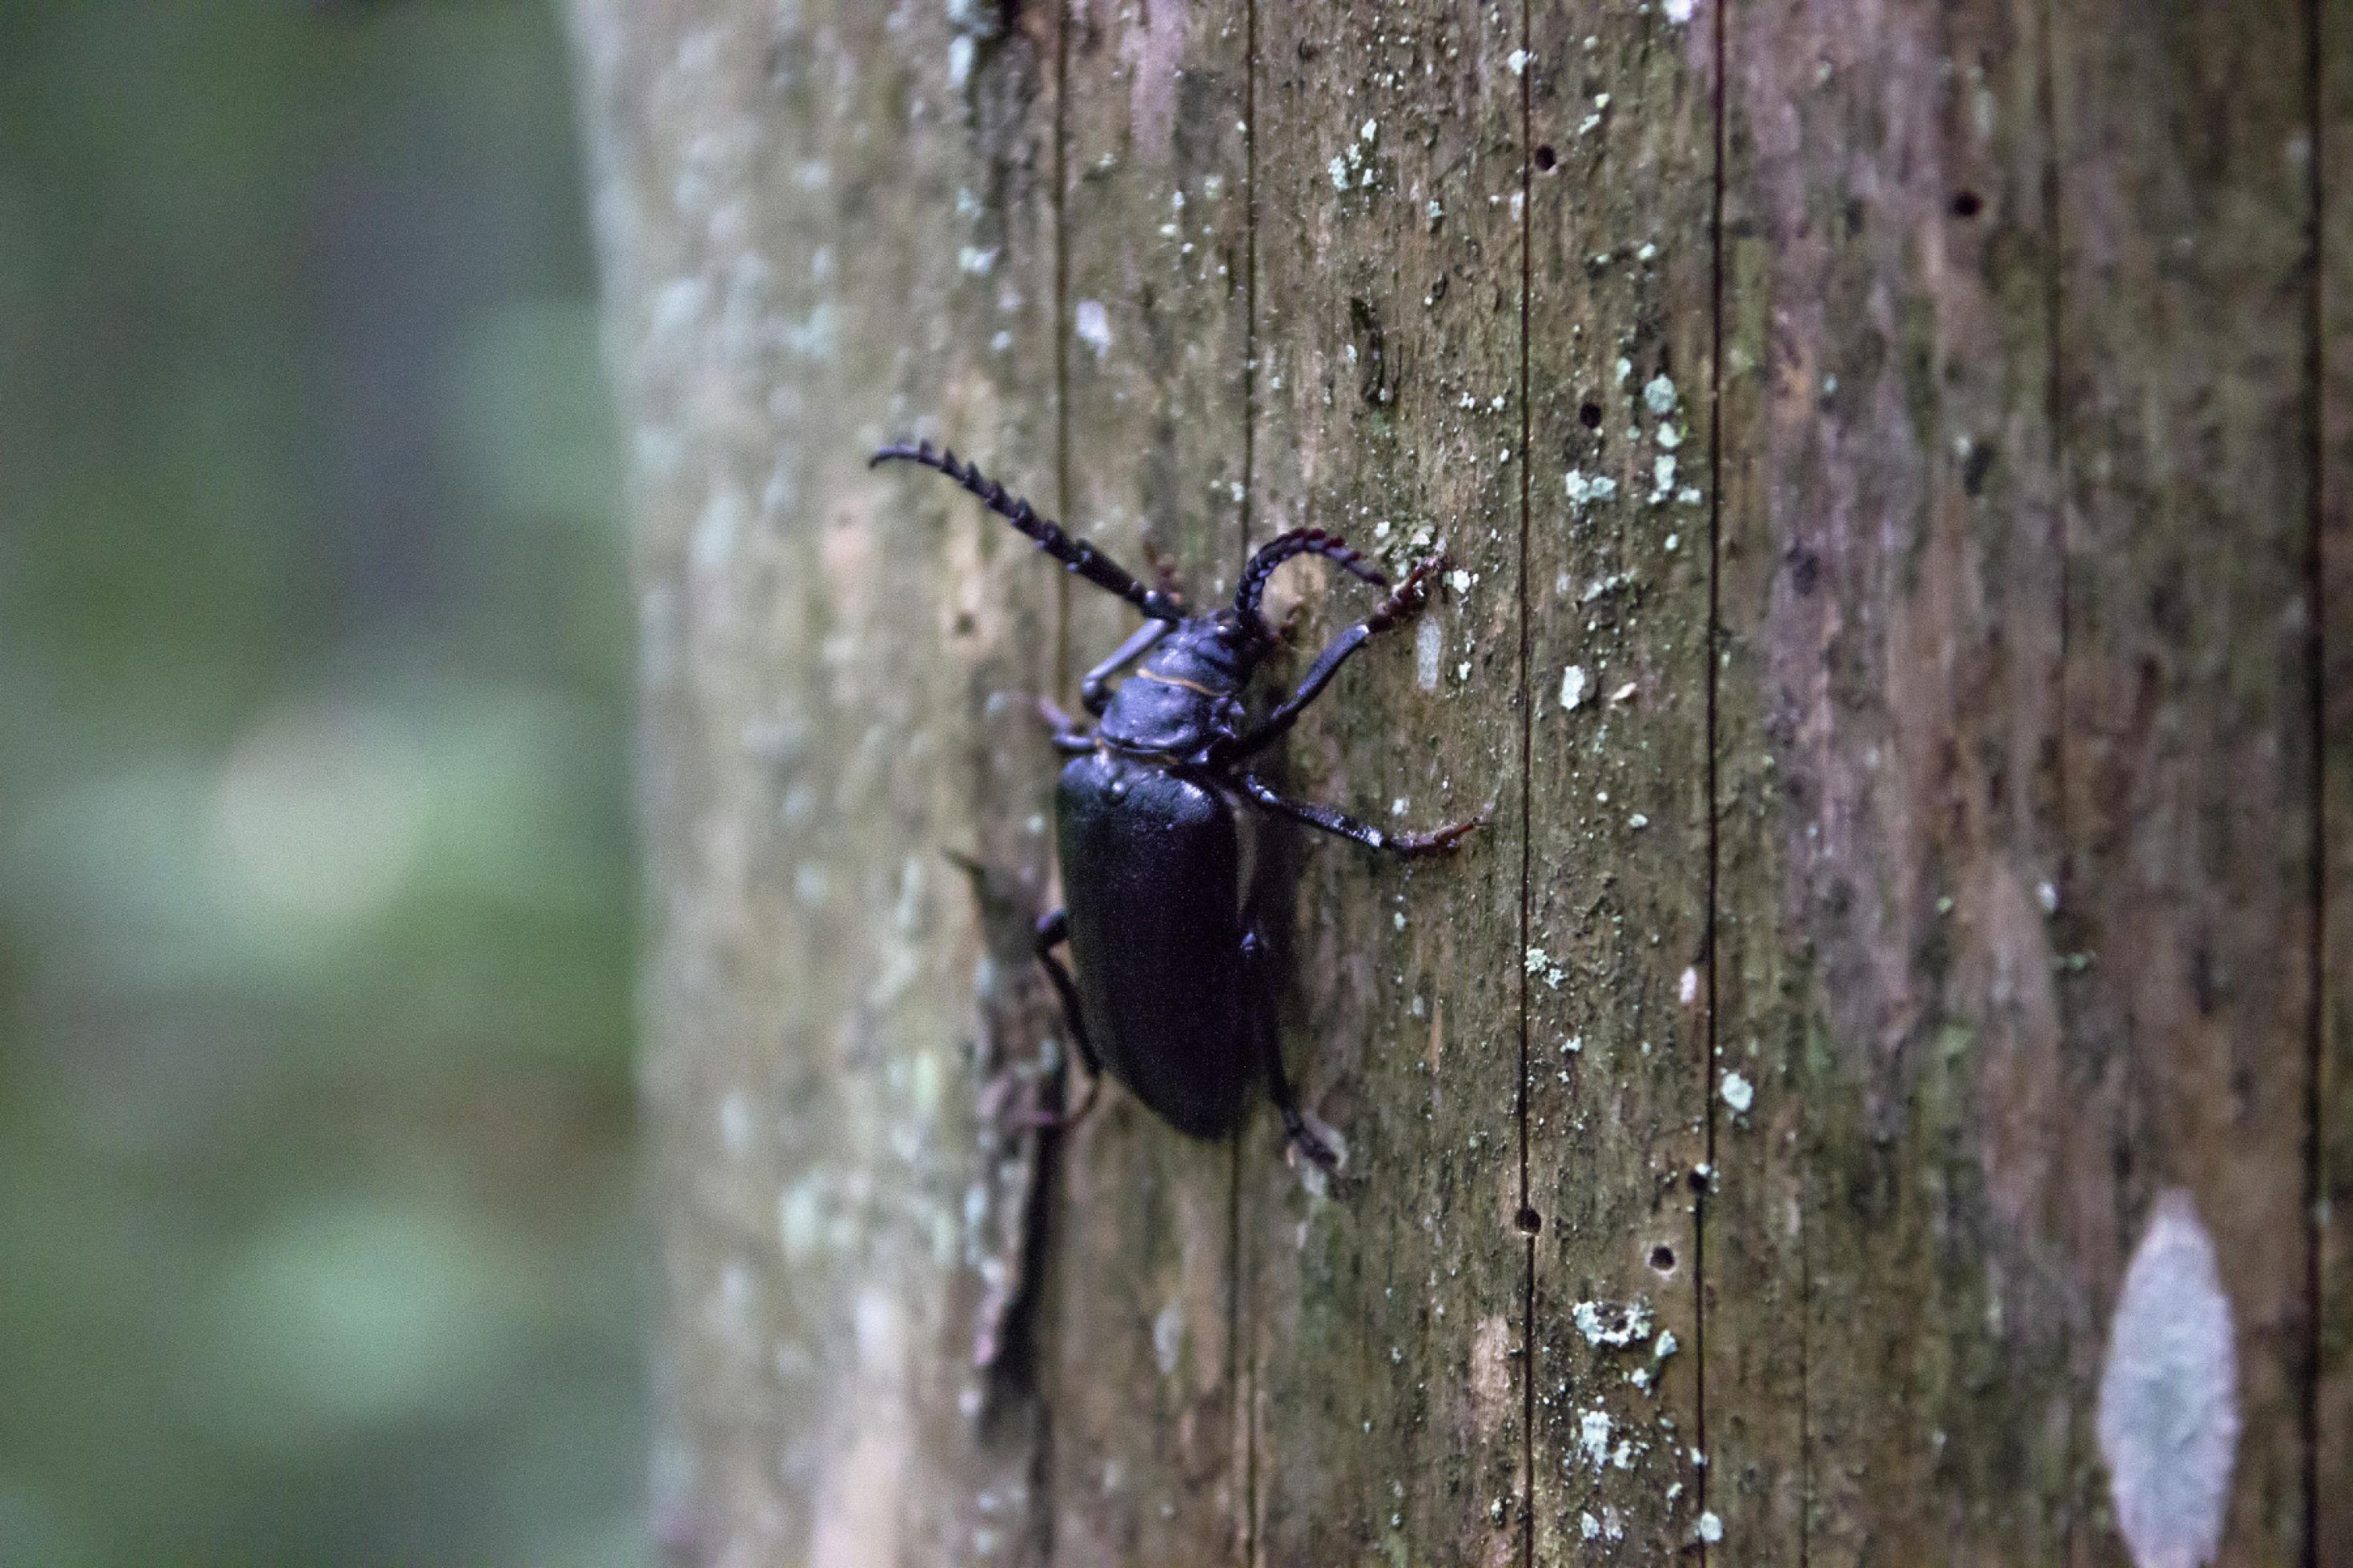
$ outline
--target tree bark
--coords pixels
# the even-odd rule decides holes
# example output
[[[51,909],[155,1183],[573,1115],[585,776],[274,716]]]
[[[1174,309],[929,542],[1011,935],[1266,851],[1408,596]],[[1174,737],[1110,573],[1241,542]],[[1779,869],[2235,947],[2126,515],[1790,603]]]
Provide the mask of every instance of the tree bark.
[[[1482,0],[1313,6],[1229,0],[916,5],[573,0],[617,367],[632,440],[643,650],[643,830],[652,898],[645,1075],[664,1279],[656,1529],[691,1563],[1356,1563],[2330,1561],[2353,1540],[2353,2],[1661,0],[1603,9]],[[1115,1088],[1067,1134],[1030,1125],[1059,1083],[1061,1023],[1027,960],[1029,923],[1053,902],[1050,753],[1032,714],[1132,624],[946,484],[863,463],[884,439],[944,440],[1138,571],[1162,560],[1202,599],[1282,528],[1324,526],[1398,568],[1443,542],[1451,567],[1429,615],[1356,659],[1288,744],[1288,787],[1388,824],[1487,818],[1463,854],[1401,867],[1337,844],[1262,834],[1250,894],[1282,954],[1284,1051],[1308,1104],[1347,1144],[1337,1178],[1303,1180],[1261,1106],[1229,1143],[1187,1142]],[[1282,576],[1307,648],[1363,612],[1364,589],[1311,564]]]

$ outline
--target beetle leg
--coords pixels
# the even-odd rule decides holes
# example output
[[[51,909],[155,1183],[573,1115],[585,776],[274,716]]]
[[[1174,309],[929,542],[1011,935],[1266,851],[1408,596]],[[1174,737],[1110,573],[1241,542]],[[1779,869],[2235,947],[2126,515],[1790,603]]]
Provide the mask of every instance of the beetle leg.
[[[1213,750],[1219,759],[1245,757],[1281,738],[1332,680],[1345,662],[1375,636],[1411,618],[1426,605],[1430,583],[1446,563],[1443,554],[1433,554],[1417,564],[1400,584],[1369,616],[1341,633],[1318,656],[1293,694],[1253,728],[1234,740]]]
[[[1171,623],[1154,620],[1147,622],[1127,639],[1106,659],[1087,672],[1081,683],[1082,700],[1088,712],[1100,718],[1109,704],[1111,692],[1107,683],[1110,678],[1147,652],[1171,628]]]
[[[1283,796],[1253,774],[1233,774],[1232,783],[1260,806],[1375,849],[1408,856],[1451,851],[1464,837],[1484,824],[1484,817],[1476,817],[1421,834],[1391,834],[1350,816],[1332,807]]]
[[[1073,1047],[1089,1076],[1077,1106],[1064,1112],[1039,1111],[1034,1124],[1048,1129],[1066,1127],[1077,1121],[1092,1108],[1103,1071],[1085,1032],[1079,998],[1069,969],[1052,954],[1052,949],[1068,942],[1068,910],[1059,910],[1040,919],[1036,929],[1035,954],[1060,1000]]]
[[[1241,939],[1241,953],[1259,1021],[1260,1044],[1268,1076],[1269,1092],[1280,1116],[1285,1142],[1327,1173],[1337,1169],[1338,1154],[1306,1124],[1283,1063],[1270,986],[1265,983],[1265,950],[1255,931],[1248,931]]]
[[[1067,754],[1081,754],[1095,750],[1095,742],[1092,733],[1081,728],[1076,721],[1050,698],[1041,696],[1036,699],[1036,708],[1040,720],[1049,729],[1050,742],[1057,750]]]

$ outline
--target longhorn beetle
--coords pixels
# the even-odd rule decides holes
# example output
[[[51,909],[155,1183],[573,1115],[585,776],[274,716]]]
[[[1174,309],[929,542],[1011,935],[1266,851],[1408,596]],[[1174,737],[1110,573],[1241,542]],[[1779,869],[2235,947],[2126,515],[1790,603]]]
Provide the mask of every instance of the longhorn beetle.
[[[883,446],[869,463],[913,462],[950,478],[1074,574],[1133,605],[1146,623],[1081,681],[1082,703],[1099,723],[1090,733],[1047,699],[1039,702],[1057,750],[1070,756],[1057,789],[1057,843],[1068,907],[1038,921],[1035,952],[1061,1001],[1075,1050],[1092,1075],[1076,1115],[1082,1114],[1106,1070],[1178,1131],[1201,1139],[1223,1138],[1238,1126],[1248,1074],[1261,1062],[1288,1142],[1327,1170],[1335,1154],[1304,1122],[1281,1059],[1262,940],[1243,923],[1235,800],[1377,849],[1407,857],[1449,851],[1482,823],[1477,817],[1421,834],[1393,835],[1324,805],[1288,798],[1249,770],[1247,760],[1278,742],[1365,642],[1421,611],[1443,552],[1420,561],[1374,611],[1325,647],[1290,696],[1254,721],[1241,700],[1253,673],[1280,640],[1259,609],[1273,571],[1297,555],[1322,555],[1374,586],[1389,587],[1388,578],[1336,535],[1312,527],[1281,533],[1249,559],[1229,607],[1188,616],[1175,592],[1153,589],[965,462],[928,444]],[[1067,942],[1077,976],[1054,954]]]

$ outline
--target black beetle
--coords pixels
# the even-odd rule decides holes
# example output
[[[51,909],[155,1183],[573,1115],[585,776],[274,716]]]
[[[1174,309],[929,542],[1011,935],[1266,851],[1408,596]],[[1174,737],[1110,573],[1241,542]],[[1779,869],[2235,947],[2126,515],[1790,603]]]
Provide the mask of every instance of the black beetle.
[[[1090,734],[1050,701],[1039,702],[1058,750],[1070,754],[1057,790],[1058,846],[1067,905],[1038,922],[1036,953],[1062,1001],[1076,1051],[1093,1076],[1108,1071],[1178,1131],[1205,1140],[1224,1137],[1236,1128],[1253,1053],[1261,1059],[1287,1140],[1327,1170],[1336,1158],[1303,1121],[1281,1059],[1261,941],[1240,915],[1240,858],[1232,801],[1238,799],[1374,848],[1408,856],[1447,851],[1480,825],[1478,817],[1424,834],[1393,835],[1326,806],[1288,798],[1244,768],[1245,760],[1277,742],[1365,642],[1420,611],[1443,555],[1423,559],[1377,608],[1325,647],[1290,697],[1252,722],[1241,700],[1252,673],[1279,642],[1259,608],[1274,569],[1297,555],[1320,554],[1377,587],[1389,580],[1337,536],[1312,527],[1282,533],[1249,559],[1229,608],[1188,616],[1175,593],[1154,589],[948,451],[924,444],[882,447],[869,462],[912,461],[948,476],[1076,574],[1133,604],[1147,623],[1082,680],[1082,701],[1099,724]],[[1067,942],[1076,963],[1076,980],[1052,951]],[[1113,687],[1112,678],[1141,659],[1132,677]]]

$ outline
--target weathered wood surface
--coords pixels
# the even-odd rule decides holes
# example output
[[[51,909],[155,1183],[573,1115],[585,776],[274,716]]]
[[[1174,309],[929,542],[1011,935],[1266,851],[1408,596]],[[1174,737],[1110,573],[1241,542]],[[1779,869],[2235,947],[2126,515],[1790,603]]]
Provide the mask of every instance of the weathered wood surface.
[[[1489,822],[1456,859],[1400,867],[1330,840],[1299,844],[1288,1049],[1308,1104],[1345,1135],[1349,1163],[1326,1197],[1308,1195],[1257,1133],[1245,1149],[1256,1563],[1512,1561],[1525,1455],[1521,1361],[1527,1247],[1514,1223],[1523,1200],[1518,1004],[1522,857],[1519,569],[1519,92],[1510,58],[1525,44],[1519,6],[1460,0],[1407,7],[1258,6],[1260,410],[1255,526],[1335,528],[1398,568],[1444,542],[1454,568],[1421,624],[1362,655],[1290,742],[1290,788],[1384,824],[1422,826],[1484,813]],[[1334,576],[1298,634],[1308,649],[1363,609],[1363,595]]]
[[[851,5],[772,23],[762,6],[577,8],[575,12],[622,386],[634,443],[643,654],[645,845],[654,875],[646,1079],[670,1324],[658,1374],[671,1425],[654,1467],[657,1533],[682,1559],[727,1562],[925,1563],[1041,1554],[1034,1409],[977,1434],[965,1415],[983,1227],[966,1224],[981,1141],[965,1044],[980,1027],[973,900],[942,850],[968,851],[1013,874],[1044,869],[1045,774],[1018,763],[1036,731],[1009,696],[1050,680],[1052,590],[1022,544],[942,489],[917,490],[863,466],[880,438],[910,432],[945,437],[1013,468],[1051,475],[1054,320],[1051,58],[1029,32],[967,31]]]
[[[1577,9],[1470,0],[1319,6],[575,1],[612,321],[635,447],[651,898],[646,1077],[664,1235],[657,1528],[681,1562],[1256,1563],[2129,1560],[2202,1548],[2200,1481],[2225,1561],[2330,1561],[2353,1539],[2353,4],[1708,1]],[[1350,1152],[1312,1189],[1283,1157],[1265,1109],[1230,1145],[1185,1144],[1115,1090],[1074,1132],[1041,1138],[1012,1112],[1055,1023],[1021,961],[1022,928],[1053,896],[1044,829],[1052,763],[1029,698],[1065,694],[1131,623],[936,479],[867,472],[863,454],[907,435],[953,444],[1141,569],[1148,549],[1200,596],[1228,590],[1249,548],[1302,524],[1338,529],[1399,567],[1442,539],[1449,584],[1422,624],[1364,653],[1289,747],[1293,790],[1380,820],[1490,819],[1459,858],[1384,864],[1349,846],[1269,835],[1257,911],[1285,952],[1284,1042],[1304,1099]],[[2135,1249],[2153,1227],[2208,1240],[2232,1376],[2165,1363],[2102,1403]],[[2228,1476],[2123,1463],[2103,1433],[2181,1393],[2211,1423],[2236,1418]],[[1370,596],[1315,564],[1287,568],[1294,670]],[[2194,1318],[2194,1239],[2152,1274]],[[987,869],[982,901],[944,851]]]
[[[2306,1543],[2312,1318],[2308,1204],[2317,900],[2312,574],[2316,513],[2311,16],[2268,4],[2215,5],[2153,18],[2120,3],[2066,7],[2053,14],[2062,234],[2058,395],[2067,591],[2059,775],[2067,851],[2056,916],[2069,1137],[2059,1152],[2063,1255],[2098,1329],[2158,1190],[2184,1189],[2212,1236],[2236,1330],[2241,1435],[2224,1552],[2242,1562],[2292,1562]],[[2079,1388],[2094,1368],[2099,1337],[2082,1333],[2073,1352]]]
[[[1709,1161],[1710,621],[1714,343],[1713,35],[1650,7],[1595,14],[1541,6],[1533,10],[1529,91],[1528,720],[1531,729],[1527,954],[1527,1135],[1535,1237],[1535,1546],[1540,1561],[1659,1561],[1694,1539],[1704,1495],[1699,1289],[1707,1273],[1692,1173]]]
[[[2062,1552],[2070,1472],[2069,1326],[2072,1311],[2052,1169],[2068,1142],[2052,942],[2037,894],[2061,879],[2053,777],[2063,590],[2051,435],[2051,158],[2036,5],[1744,6],[1727,16],[1722,492],[1719,498],[1718,941],[1714,1186],[1704,1245],[1710,1503],[1738,1561],[2035,1561]]]

